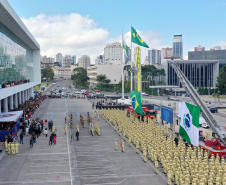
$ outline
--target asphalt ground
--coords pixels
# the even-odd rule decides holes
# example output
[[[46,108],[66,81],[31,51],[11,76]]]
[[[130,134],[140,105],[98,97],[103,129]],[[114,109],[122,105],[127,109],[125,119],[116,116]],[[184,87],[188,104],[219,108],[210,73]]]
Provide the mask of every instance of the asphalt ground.
[[[122,139],[116,131],[101,117],[99,122],[97,119],[93,122],[99,124],[101,132],[100,136],[97,135],[91,136],[89,126],[86,117],[88,111],[92,116],[95,109],[92,109],[90,101],[81,99],[46,99],[38,110],[35,112],[34,117],[39,117],[42,119],[48,119],[52,116],[56,127],[57,141],[57,145],[49,145],[49,132],[47,137],[42,134],[31,149],[29,145],[29,136],[24,136],[24,144],[19,146],[19,154],[15,155],[11,155],[5,154],[0,163],[0,184],[57,184],[67,185],[72,184],[104,184],[135,185],[144,185],[149,184],[158,185],[167,184],[166,177],[161,171],[159,175],[156,175],[153,163],[149,159],[147,163],[143,162],[142,154],[136,154],[135,147],[130,147],[125,141],[125,153],[121,152],[120,147],[120,142]],[[68,126],[68,135],[65,135],[64,128],[64,119],[65,115],[69,116],[72,112],[73,116],[73,126],[72,131]],[[77,122],[79,124],[80,132],[79,141],[76,141],[75,135]],[[78,115],[80,112],[83,116],[85,121],[85,129],[81,126]],[[115,139],[118,139],[119,150],[115,152]]]

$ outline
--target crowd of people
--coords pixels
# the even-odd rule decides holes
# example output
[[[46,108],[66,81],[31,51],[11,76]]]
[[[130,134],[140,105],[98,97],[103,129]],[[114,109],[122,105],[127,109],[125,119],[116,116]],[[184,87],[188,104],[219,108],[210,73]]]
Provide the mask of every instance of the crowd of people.
[[[10,81],[0,84],[0,89],[5,88],[7,88],[22,84],[27,83],[31,82],[30,81],[29,79],[27,80],[14,81]]]

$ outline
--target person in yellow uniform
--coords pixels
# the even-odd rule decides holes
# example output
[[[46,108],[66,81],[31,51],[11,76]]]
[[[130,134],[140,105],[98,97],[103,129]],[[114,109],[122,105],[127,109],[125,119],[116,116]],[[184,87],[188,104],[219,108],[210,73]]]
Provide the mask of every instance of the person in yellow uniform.
[[[18,154],[19,152],[19,146],[17,141],[15,144],[15,153]]]
[[[13,143],[12,142],[11,147],[12,154],[15,154],[15,144]]]
[[[144,162],[147,162],[147,155],[146,148],[144,148],[143,150],[143,154],[144,160],[143,158]]]
[[[66,122],[64,127],[65,133],[66,136],[67,134],[67,126]]]
[[[78,132],[79,132],[79,127],[78,122],[76,127]]]
[[[125,152],[124,144],[124,140],[123,139],[121,143],[122,151],[123,152]]]
[[[159,173],[158,168],[158,162],[159,161],[155,160],[155,173],[158,174]]]
[[[119,140],[115,139],[115,149],[117,152],[118,148],[118,141]]]

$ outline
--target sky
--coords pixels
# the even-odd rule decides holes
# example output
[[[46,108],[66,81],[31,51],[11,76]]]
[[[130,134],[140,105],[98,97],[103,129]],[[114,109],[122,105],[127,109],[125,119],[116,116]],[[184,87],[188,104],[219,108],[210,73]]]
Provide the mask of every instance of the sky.
[[[45,55],[55,58],[55,55],[60,52],[64,55],[76,55],[78,59],[83,54],[91,56],[91,63],[94,63],[96,57],[104,52],[104,48],[106,45],[116,41],[121,42],[121,35],[123,31],[128,47],[132,46],[130,36],[131,25],[136,29],[143,40],[149,45],[150,49],[160,49],[166,47],[172,47],[173,35],[183,34],[183,47],[184,59],[187,59],[188,51],[192,51],[195,46],[201,45],[209,49],[214,46],[219,45],[223,47],[226,46],[226,0],[191,0],[187,1],[177,0],[106,0],[35,0],[7,0],[39,43],[41,48],[41,55]],[[148,54],[147,49],[142,48],[141,56],[142,62]],[[137,45],[133,43],[133,48]]]

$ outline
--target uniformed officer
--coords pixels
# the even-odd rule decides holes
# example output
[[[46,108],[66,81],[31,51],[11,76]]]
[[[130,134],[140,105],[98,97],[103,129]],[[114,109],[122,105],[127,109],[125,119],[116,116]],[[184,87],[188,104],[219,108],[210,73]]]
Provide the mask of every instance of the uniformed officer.
[[[159,173],[158,168],[158,162],[156,158],[155,163],[155,173],[158,174]]]
[[[147,159],[146,154],[147,156],[146,148],[144,148],[143,150],[143,154],[144,160],[143,158],[144,162],[147,162]]]
[[[122,151],[123,152],[125,152],[124,144],[124,140],[123,139],[121,143]]]
[[[118,141],[119,140],[115,139],[115,149],[117,152],[118,148]]]

